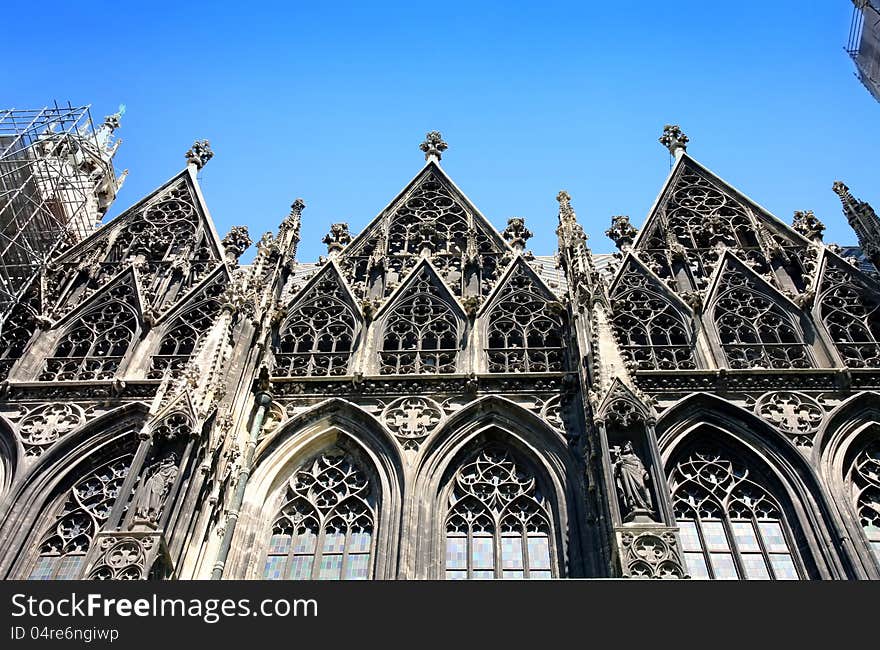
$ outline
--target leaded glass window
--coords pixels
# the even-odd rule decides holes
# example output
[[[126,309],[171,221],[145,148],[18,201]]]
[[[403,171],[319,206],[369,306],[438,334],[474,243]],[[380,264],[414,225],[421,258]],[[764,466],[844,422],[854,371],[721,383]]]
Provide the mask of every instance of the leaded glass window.
[[[318,456],[301,467],[290,480],[287,487],[287,498],[272,526],[263,575],[265,579],[363,580],[372,577],[372,562],[375,531],[375,496],[370,479],[352,456],[337,448]]]
[[[133,458],[133,454],[125,454],[101,466],[74,484],[65,497],[63,504],[52,525],[44,532],[39,545],[39,553],[28,575],[28,580],[67,580],[79,578],[86,555],[97,533],[108,518]]]
[[[850,468],[848,480],[853,506],[863,530],[878,563],[880,563],[880,439],[874,439],[857,453],[855,459]]]
[[[453,482],[445,528],[445,575],[447,579],[546,579],[554,577],[552,540],[549,507],[537,486],[535,479],[523,464],[516,462],[506,449],[494,446],[485,449],[457,472]]]
[[[863,283],[856,280],[853,274],[840,266],[829,261],[822,278],[820,289],[819,307],[822,320],[835,346],[848,367],[880,367],[880,296]]]
[[[500,292],[496,303],[488,315],[488,343],[487,352],[490,372],[541,372],[560,371],[564,369],[563,326],[560,304],[543,296],[526,270],[519,266],[511,275]]]
[[[354,311],[348,300],[340,278],[334,274],[328,274],[316,284],[308,296],[294,308],[282,327],[275,351],[275,366],[273,374],[277,376],[335,376],[347,374],[353,347],[357,320]]]
[[[611,299],[613,314],[612,324],[622,353],[626,359],[633,362],[641,370],[692,369],[696,367],[690,327],[661,291],[633,261],[623,271],[614,289]]]
[[[744,464],[709,450],[693,451],[674,466],[669,478],[675,516],[679,526],[682,551],[688,572],[694,579],[769,579],[784,580],[801,579],[802,573],[789,527],[782,509],[769,490],[757,480],[752,480],[753,473]]]
[[[35,314],[38,307],[38,302],[35,297],[15,303],[7,316],[0,324],[0,381],[7,378],[11,369],[21,356],[36,329],[36,321]]]
[[[137,329],[137,317],[132,305],[134,301],[134,288],[128,284],[119,284],[108,291],[104,301],[84,314],[64,335],[58,344],[53,355],[46,360],[43,373],[38,377],[42,381],[81,380],[104,380],[113,378],[135,336]]]
[[[195,351],[203,335],[208,331],[215,319],[221,304],[215,300],[207,300],[192,307],[174,321],[170,330],[163,336],[156,354],[152,356],[148,378],[162,378],[167,372],[175,376],[180,374]]]
[[[419,274],[407,288],[385,322],[381,354],[381,374],[453,373],[456,369],[456,363],[460,335],[459,322],[450,305],[444,298],[427,267],[423,267]]]
[[[757,289],[743,271],[728,267],[723,271],[720,281],[723,287],[714,305],[714,320],[724,353],[731,368],[806,368],[814,366],[798,324],[779,305]]]

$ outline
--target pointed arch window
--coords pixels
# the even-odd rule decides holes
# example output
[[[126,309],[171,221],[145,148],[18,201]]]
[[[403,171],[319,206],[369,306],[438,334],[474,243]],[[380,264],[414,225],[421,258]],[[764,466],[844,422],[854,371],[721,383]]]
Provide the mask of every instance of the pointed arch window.
[[[611,298],[613,314],[612,324],[624,357],[635,364],[639,370],[692,369],[696,367],[690,326],[685,322],[680,313],[639,270],[631,266],[622,275]]]
[[[220,303],[215,300],[207,300],[191,308],[178,318],[161,340],[157,353],[152,356],[148,378],[162,378],[166,373],[170,373],[174,376],[179,375],[183,370],[196,349],[203,335],[208,331],[215,319],[220,308]]]
[[[67,580],[79,578],[86,555],[94,540],[96,534],[108,519],[116,498],[133,459],[133,453],[120,456],[102,465],[74,484],[67,493],[51,526],[44,532],[38,547],[38,554],[28,574],[28,580]]]
[[[136,313],[131,305],[134,301],[134,290],[130,285],[121,284],[110,289],[103,303],[87,312],[65,333],[54,352],[46,361],[43,373],[38,377],[42,381],[83,380],[104,380],[113,378],[136,335],[138,324]]]
[[[744,273],[735,269],[726,269],[720,280],[724,287],[714,305],[714,321],[727,361],[732,368],[772,368],[777,369],[814,367],[799,325],[779,305],[755,289]]]
[[[689,574],[695,579],[765,579],[786,580],[801,579],[804,573],[796,554],[796,546],[783,509],[771,493],[744,463],[708,449],[694,451],[677,462],[669,474],[674,513],[679,526],[683,554]]]
[[[448,303],[440,297],[438,290],[427,273],[423,272],[408,289],[403,297],[387,318],[383,334],[382,349],[380,353],[381,374],[455,373],[460,334],[459,322]]]
[[[820,291],[819,309],[823,323],[847,367],[880,367],[880,296],[855,280],[852,274],[837,266],[828,264],[823,276]]]
[[[847,479],[851,500],[860,524],[875,556],[876,561],[880,564],[880,438],[875,438],[858,451],[848,473]]]
[[[37,302],[33,297],[31,300],[19,302],[14,305],[5,320],[0,323],[0,381],[7,378],[12,368],[21,357],[36,328],[36,321],[35,317]]]
[[[553,566],[554,553],[550,511],[546,500],[538,489],[534,476],[503,447],[492,446],[482,450],[476,457],[457,472],[448,501],[449,508],[445,524],[445,575],[447,579],[545,579],[555,577]]]
[[[374,552],[376,496],[371,479],[353,456],[340,449],[334,449],[320,455],[303,465],[292,477],[287,487],[287,499],[273,523],[263,575],[264,579],[308,579],[331,580],[343,579],[362,580],[371,578]]]
[[[277,376],[337,376],[347,374],[354,343],[357,319],[338,277],[327,276],[316,284],[310,295],[294,308],[283,326],[275,350],[275,368],[273,372]]]
[[[532,279],[524,269],[518,268],[511,276],[501,291],[496,303],[489,313],[487,336],[488,342],[487,353],[490,372],[542,372],[563,371],[564,365],[562,307],[558,302],[548,300],[539,292]]]

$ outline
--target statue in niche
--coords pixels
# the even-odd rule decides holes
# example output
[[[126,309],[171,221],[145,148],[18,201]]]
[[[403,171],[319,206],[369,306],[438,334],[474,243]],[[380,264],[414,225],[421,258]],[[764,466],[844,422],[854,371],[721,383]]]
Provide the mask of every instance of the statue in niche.
[[[622,448],[618,446],[611,449],[613,475],[622,508],[626,513],[627,521],[638,519],[650,519],[653,512],[653,505],[648,483],[649,475],[643,463],[636,453],[631,441],[627,441]]]
[[[166,498],[179,472],[177,465],[177,454],[173,452],[166,456],[158,463],[148,470],[148,477],[144,480],[136,497],[134,507],[136,521],[154,524],[158,522]]]

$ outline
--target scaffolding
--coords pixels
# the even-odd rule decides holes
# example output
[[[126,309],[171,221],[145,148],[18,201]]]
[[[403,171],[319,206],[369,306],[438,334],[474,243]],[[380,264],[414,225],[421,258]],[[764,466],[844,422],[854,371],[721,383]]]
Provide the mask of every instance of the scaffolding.
[[[112,159],[121,140],[113,138],[113,133],[118,128],[121,112],[108,117],[98,129],[94,128],[88,107],[60,106],[38,109],[0,109],[0,322],[22,295],[45,263],[60,249],[76,243],[93,232],[115,197],[124,177],[116,178]]]
[[[877,101],[880,101],[880,7],[875,0],[853,0],[854,8],[848,39],[845,49],[855,63],[857,71],[856,76]]]

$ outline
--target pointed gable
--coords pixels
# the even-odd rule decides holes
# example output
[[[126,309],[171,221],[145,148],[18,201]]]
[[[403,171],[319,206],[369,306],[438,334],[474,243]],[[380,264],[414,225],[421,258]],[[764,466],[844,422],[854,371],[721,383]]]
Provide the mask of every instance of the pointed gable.
[[[499,260],[510,248],[488,221],[436,163],[430,161],[396,198],[347,246],[340,265],[358,297],[366,297],[371,271],[380,266],[388,276],[384,296],[392,291],[397,281],[416,265],[423,250],[428,248],[431,261],[456,295],[461,295],[466,265],[473,264],[477,271],[483,295],[488,293],[490,281],[497,277]]]
[[[646,250],[672,249],[680,247],[694,251],[709,250],[719,244],[744,249],[761,249],[768,251],[777,249],[802,248],[810,244],[804,237],[690,157],[684,153],[676,162],[667,181],[634,244],[634,248]]]

